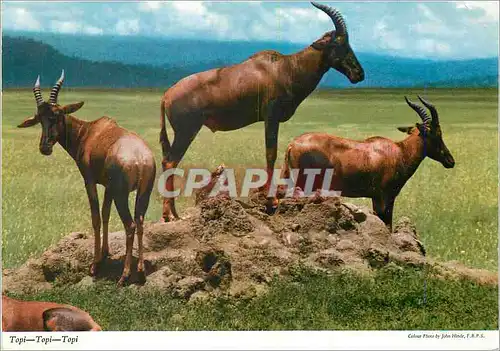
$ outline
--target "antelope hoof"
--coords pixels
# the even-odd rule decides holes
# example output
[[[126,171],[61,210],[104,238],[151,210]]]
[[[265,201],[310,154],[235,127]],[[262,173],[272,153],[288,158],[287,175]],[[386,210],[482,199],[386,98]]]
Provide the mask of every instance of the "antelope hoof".
[[[121,277],[117,284],[119,287],[123,287],[127,285],[128,285],[130,276],[121,276]]]
[[[174,221],[179,220],[179,217],[171,214],[163,216],[162,216],[160,220],[161,223],[173,222]]]
[[[146,282],[146,276],[144,271],[139,271],[137,272],[138,276],[138,284],[140,285],[144,285]]]
[[[270,200],[269,198],[266,204],[266,213],[270,215],[275,213],[277,209],[278,205],[278,200],[275,198],[271,198]]]
[[[90,266],[89,270],[90,272],[90,276],[95,277],[93,278],[97,277],[99,269],[100,264],[98,263],[100,262],[93,262]]]
[[[97,273],[97,268],[95,263],[92,263],[89,268],[89,272],[90,276],[95,277],[96,277]]]
[[[173,216],[169,216],[169,221],[171,222],[179,220],[180,218],[177,216],[171,215]]]
[[[266,207],[266,214],[271,215],[275,214],[277,209],[277,207],[267,206]]]

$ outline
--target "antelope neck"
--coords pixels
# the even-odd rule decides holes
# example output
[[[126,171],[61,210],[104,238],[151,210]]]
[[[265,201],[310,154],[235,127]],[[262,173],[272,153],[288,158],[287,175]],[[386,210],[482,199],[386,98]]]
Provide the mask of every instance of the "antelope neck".
[[[84,121],[70,115],[65,115],[63,123],[59,125],[59,135],[58,142],[68,153],[75,161],[80,157],[78,157],[81,153],[81,146],[87,135],[88,128],[89,126],[89,122]]]
[[[426,142],[424,138],[419,134],[411,134],[405,139],[397,143],[402,151],[403,163],[405,170],[410,172],[409,177],[415,172],[419,165],[426,156]]]
[[[329,67],[324,62],[322,50],[316,49],[310,46],[292,55],[288,56],[291,68],[291,76],[294,77],[295,82],[293,85],[293,91],[297,90],[296,92],[298,96],[305,95],[306,96],[315,89],[317,85],[325,73],[328,71]]]

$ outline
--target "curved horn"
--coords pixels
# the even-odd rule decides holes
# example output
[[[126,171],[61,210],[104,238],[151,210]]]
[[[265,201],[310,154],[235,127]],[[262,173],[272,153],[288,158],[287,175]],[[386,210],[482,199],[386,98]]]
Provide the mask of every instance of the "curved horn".
[[[347,34],[347,30],[345,22],[342,16],[339,11],[328,6],[314,2],[311,2],[312,5],[326,13],[332,20],[334,24],[336,30],[336,34],[340,35],[344,35]]]
[[[59,91],[64,81],[64,70],[62,70],[61,76],[52,89],[50,95],[49,102],[54,104],[57,103],[57,99]]]
[[[43,102],[43,98],[41,94],[40,87],[40,76],[38,76],[34,86],[33,89],[33,91],[37,105],[38,106],[40,106]]]
[[[412,109],[416,111],[419,116],[422,120],[424,124],[430,122],[431,120],[426,111],[421,106],[417,105],[410,101],[409,101],[407,97],[405,95],[405,99],[407,103]]]
[[[433,105],[419,96],[417,94],[418,99],[422,102],[422,104],[428,108],[431,114],[433,122],[437,124],[439,124],[439,119],[437,111],[434,105]]]

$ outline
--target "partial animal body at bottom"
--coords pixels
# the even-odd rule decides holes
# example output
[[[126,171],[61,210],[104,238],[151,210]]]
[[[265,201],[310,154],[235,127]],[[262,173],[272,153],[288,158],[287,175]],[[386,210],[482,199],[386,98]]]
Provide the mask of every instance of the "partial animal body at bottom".
[[[25,301],[15,299],[2,295],[2,332],[9,332],[34,331],[102,331],[101,327],[96,323],[88,313],[76,307],[69,305],[65,305],[51,302]]]

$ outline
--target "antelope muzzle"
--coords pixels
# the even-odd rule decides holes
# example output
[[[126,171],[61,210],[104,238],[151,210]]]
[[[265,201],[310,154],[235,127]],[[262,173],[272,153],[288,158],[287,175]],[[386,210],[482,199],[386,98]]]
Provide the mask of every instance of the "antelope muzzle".
[[[347,55],[347,57],[343,60],[342,67],[345,73],[344,73],[347,77],[351,83],[355,84],[360,82],[364,80],[365,78],[364,70],[359,62],[353,52],[352,52]]]
[[[444,156],[441,162],[444,167],[448,169],[453,168],[454,168],[455,164],[455,161],[451,153],[447,152]]]
[[[54,143],[51,141],[47,139],[48,140],[44,140],[42,139],[39,146],[40,153],[46,156],[52,155]]]

